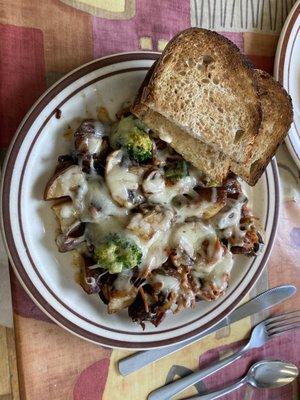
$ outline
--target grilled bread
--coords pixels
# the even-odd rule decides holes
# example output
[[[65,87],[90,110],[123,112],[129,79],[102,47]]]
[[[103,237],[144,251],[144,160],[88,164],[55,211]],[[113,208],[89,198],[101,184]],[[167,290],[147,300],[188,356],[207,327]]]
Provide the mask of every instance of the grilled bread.
[[[251,157],[252,145],[259,130],[261,119],[261,106],[254,71],[235,45],[223,36],[208,30],[197,28],[191,28],[180,33],[169,42],[154,68],[148,83],[144,87],[140,97],[140,102],[151,110],[160,114],[169,121],[190,135],[217,150],[221,151],[226,155],[237,162],[245,162]]]
[[[259,87],[259,94],[261,101],[263,117],[259,132],[254,142],[252,156],[248,161],[242,164],[232,161],[230,169],[252,186],[254,186],[264,171],[271,159],[274,155],[278,147],[282,142],[287,134],[293,119],[293,111],[291,98],[279,83],[272,78],[268,73],[260,70],[256,70],[256,76]]]
[[[252,144],[245,147],[250,148],[247,158],[242,162],[237,162],[235,158],[222,151],[216,150],[213,143],[206,143],[191,133],[189,129],[181,126],[177,121],[182,117],[176,117],[176,97],[174,101],[175,105],[173,121],[167,117],[162,102],[160,112],[152,108],[147,102],[150,95],[149,88],[156,87],[157,73],[159,69],[164,76],[162,59],[166,56],[163,53],[161,58],[155,62],[148,72],[141,87],[132,110],[134,114],[142,120],[163,139],[169,142],[172,147],[186,159],[203,172],[208,185],[219,185],[231,170],[251,185],[254,186],[262,174],[278,147],[288,132],[293,116],[292,105],[290,97],[279,83],[274,80],[267,72],[252,69],[253,78],[261,109],[260,111],[261,117],[258,133],[254,135]],[[176,85],[182,88],[181,91],[189,97],[189,87],[186,83],[186,74],[182,74],[181,80],[176,80]],[[190,114],[198,108],[195,107],[194,96],[183,106],[183,112],[187,112],[191,109]],[[188,59],[185,67],[191,75],[192,67],[187,65],[192,62]],[[183,31],[183,36],[199,30],[197,29]],[[174,96],[171,96],[167,109],[172,108]],[[203,97],[210,97],[209,93],[202,92],[201,85],[199,90]],[[165,67],[171,69],[168,58]],[[216,109],[211,103],[211,113]],[[156,96],[160,99],[160,93],[156,91]],[[224,112],[225,120],[228,115]],[[198,70],[197,64],[193,68]],[[171,43],[176,41],[176,36]],[[163,87],[162,92],[167,91]],[[211,125],[215,125],[212,120]],[[243,149],[239,150],[244,153]],[[173,74],[169,71],[169,75]]]

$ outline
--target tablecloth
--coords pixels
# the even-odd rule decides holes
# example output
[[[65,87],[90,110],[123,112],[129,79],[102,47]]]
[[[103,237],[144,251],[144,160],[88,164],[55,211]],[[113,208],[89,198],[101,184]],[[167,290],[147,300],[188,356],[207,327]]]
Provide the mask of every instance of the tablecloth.
[[[136,50],[162,50],[175,33],[190,26],[199,26],[216,30],[231,39],[256,66],[272,73],[276,45],[282,25],[294,1],[281,0],[115,0],[0,0],[0,145],[2,158],[17,127],[27,110],[45,89],[70,70],[95,58],[116,52]],[[93,345],[72,335],[50,321],[27,296],[11,270],[11,283],[21,399],[34,400],[143,400],[151,390],[208,362],[234,350],[247,335],[252,327],[262,316],[246,319],[209,336],[199,344],[193,345],[126,378],[119,377],[115,365],[116,361],[130,352],[121,350],[113,350]],[[299,287],[300,247],[300,188],[299,173],[283,144],[277,153],[282,189],[281,209],[277,238],[268,265],[259,281],[251,292],[250,297],[270,287],[285,283],[292,283]],[[265,349],[253,353],[187,391],[185,395],[219,387],[242,375],[252,362],[263,357],[283,358],[295,362],[300,368],[300,336],[295,332],[291,332],[270,343]],[[299,380],[292,385],[275,391],[256,391],[247,387],[223,399],[263,399],[282,400],[299,399]],[[276,310],[295,309],[299,303],[299,293]]]

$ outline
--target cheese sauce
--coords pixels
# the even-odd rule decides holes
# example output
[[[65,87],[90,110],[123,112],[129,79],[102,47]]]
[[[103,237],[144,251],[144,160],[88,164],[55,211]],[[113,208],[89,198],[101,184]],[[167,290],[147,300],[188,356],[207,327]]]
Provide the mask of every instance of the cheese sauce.
[[[85,228],[83,237],[87,249],[91,245],[97,247],[108,234],[117,233],[133,241],[141,249],[142,259],[139,268],[141,273],[148,272],[148,283],[161,285],[161,291],[166,294],[173,292],[185,299],[185,306],[191,305],[195,299],[195,293],[188,287],[183,288],[178,278],[150,272],[162,267],[164,263],[172,261],[175,267],[184,266],[196,281],[196,286],[201,289],[202,281],[211,283],[222,291],[226,289],[227,283],[233,264],[233,255],[221,242],[225,243],[224,239],[234,237],[237,244],[242,243],[245,233],[240,227],[242,209],[247,199],[243,193],[238,199],[227,198],[220,200],[218,196],[218,189],[214,188],[201,194],[201,173],[190,165],[188,175],[171,183],[165,179],[166,163],[171,163],[175,153],[161,145],[162,150],[156,150],[153,165],[133,163],[122,149],[112,151],[106,158],[105,177],[100,176],[91,166],[90,175],[82,171],[83,163],[82,159],[78,159],[79,164],[69,168],[57,178],[58,185],[62,192],[72,199],[61,206],[58,212],[62,223],[74,219],[84,223]],[[97,154],[101,148],[103,132],[103,124],[94,122],[95,135],[84,138],[80,145],[91,154]],[[113,290],[127,293],[138,290],[132,283],[133,271],[129,269],[119,273],[113,284]],[[110,145],[115,149],[117,144],[116,134],[138,125],[131,119],[122,125],[119,131],[115,128],[110,139]],[[164,134],[159,137],[169,144],[171,139]]]

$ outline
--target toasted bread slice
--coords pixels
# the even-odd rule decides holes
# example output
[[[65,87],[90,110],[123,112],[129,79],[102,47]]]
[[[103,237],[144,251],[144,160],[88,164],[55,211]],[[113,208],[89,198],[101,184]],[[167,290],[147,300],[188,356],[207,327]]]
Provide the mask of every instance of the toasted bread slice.
[[[189,161],[206,175],[207,182],[211,184],[220,184],[227,175],[230,170],[234,172],[250,185],[254,186],[262,174],[275,152],[280,143],[282,142],[288,131],[293,117],[292,105],[290,97],[278,82],[265,72],[260,70],[255,70],[255,76],[259,87],[259,91],[262,107],[262,113],[263,117],[260,129],[253,145],[253,155],[248,161],[242,164],[233,161],[220,152],[214,150],[209,146],[189,135],[184,131],[158,113],[151,110],[140,102],[140,97],[143,90],[143,86],[147,84],[155,67],[154,65],[149,71],[141,88],[134,107],[134,111],[137,117],[144,121],[149,127],[163,138],[168,138],[169,144],[188,161]]]
[[[173,149],[183,156],[186,160],[190,162],[203,173],[204,177],[203,178],[206,182],[208,186],[216,186],[221,185],[222,182],[226,177],[228,173],[230,163],[230,159],[220,152],[216,151],[207,145],[190,135],[158,113],[147,108],[145,105],[140,104],[135,106],[134,111],[136,116],[152,129],[161,139],[167,141]]]
[[[230,169],[252,186],[254,186],[264,171],[271,159],[274,155],[278,147],[282,142],[287,134],[293,119],[293,110],[291,98],[279,83],[272,78],[268,73],[260,70],[256,70],[256,77],[259,87],[259,93],[261,101],[263,117],[260,129],[253,145],[253,156],[245,163],[237,163],[232,160]]]
[[[159,113],[173,124],[179,127],[195,138],[222,152],[237,162],[244,162],[250,158],[252,145],[259,130],[261,119],[261,106],[253,70],[234,44],[224,37],[215,32],[198,28],[191,28],[180,33],[172,39],[166,47],[162,55],[156,63],[152,74],[147,85],[142,90],[140,102],[151,110]]]

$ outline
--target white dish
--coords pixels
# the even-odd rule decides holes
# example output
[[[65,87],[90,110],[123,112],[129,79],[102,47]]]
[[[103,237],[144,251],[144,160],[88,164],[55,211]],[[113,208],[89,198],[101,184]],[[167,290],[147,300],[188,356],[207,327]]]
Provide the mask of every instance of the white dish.
[[[63,135],[69,125],[75,129],[81,120],[87,117],[96,117],[97,109],[100,105],[106,106],[112,116],[120,108],[122,103],[133,98],[147,71],[157,57],[157,53],[124,53],[96,60],[77,69],[63,78],[46,92],[36,103],[25,117],[11,145],[7,156],[2,184],[2,228],[9,257],[19,280],[32,298],[44,312],[60,325],[81,337],[96,343],[116,347],[145,349],[162,346],[185,340],[214,325],[234,309],[254,284],[266,263],[273,244],[278,218],[279,192],[277,169],[275,158],[271,163],[257,185],[248,191],[254,214],[259,218],[265,230],[265,245],[263,253],[253,259],[237,255],[228,289],[225,295],[216,302],[199,302],[195,309],[188,309],[175,316],[170,315],[156,328],[149,324],[143,332],[140,326],[133,324],[125,311],[116,315],[108,315],[105,307],[96,295],[86,295],[74,279],[75,272],[70,254],[59,253],[55,241],[57,224],[49,204],[43,201],[43,190],[56,165],[57,156],[68,151],[71,145]],[[56,109],[61,109],[61,118],[56,118]]]
[[[274,76],[284,87],[292,98],[294,110],[294,121],[292,125],[288,136],[286,139],[287,146],[294,160],[300,169],[300,2],[298,0],[290,12],[283,28],[281,34],[278,44],[275,60],[274,71]]]

